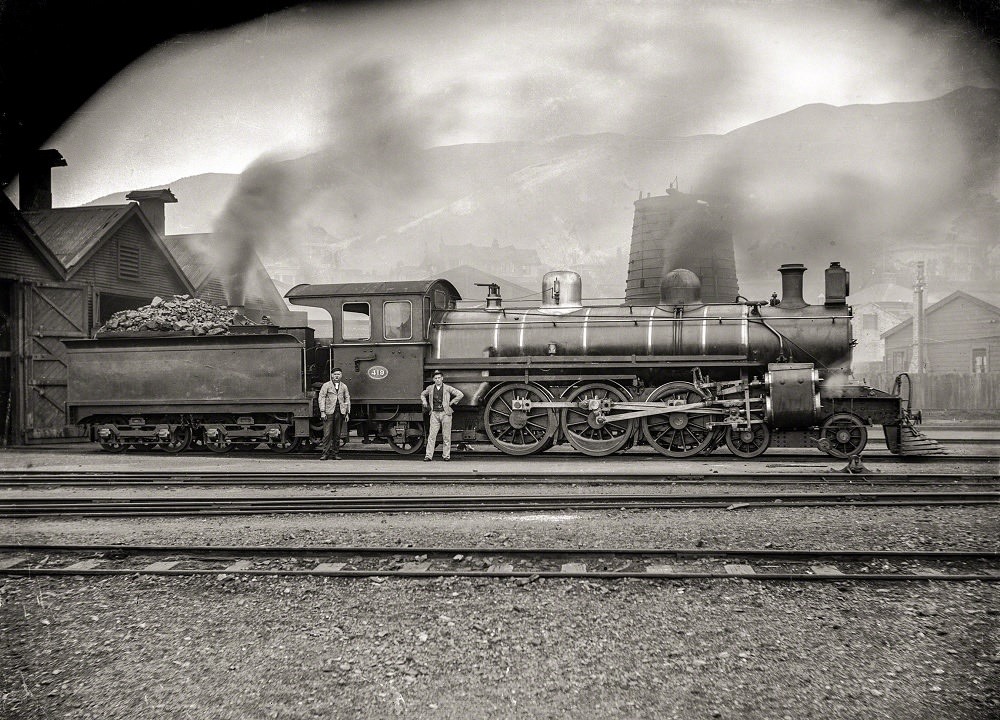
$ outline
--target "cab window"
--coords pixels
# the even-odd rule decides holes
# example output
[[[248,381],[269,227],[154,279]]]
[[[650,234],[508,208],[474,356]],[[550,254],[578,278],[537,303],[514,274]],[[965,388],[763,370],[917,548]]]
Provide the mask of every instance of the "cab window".
[[[384,336],[385,340],[407,340],[412,338],[412,304],[408,301],[386,301],[383,306],[383,314]]]
[[[433,300],[435,309],[450,309],[452,306],[451,298],[446,292],[440,289],[435,289],[433,293]]]
[[[342,335],[344,340],[367,340],[371,338],[371,328],[370,307],[368,303],[360,302],[348,302],[343,304],[342,311]]]

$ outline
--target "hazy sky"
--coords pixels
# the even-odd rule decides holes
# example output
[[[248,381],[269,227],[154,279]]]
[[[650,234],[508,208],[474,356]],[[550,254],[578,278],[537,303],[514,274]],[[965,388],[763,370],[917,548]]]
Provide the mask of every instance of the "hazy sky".
[[[175,38],[136,61],[90,100],[46,145],[60,150],[70,165],[52,173],[55,206],[80,204],[109,193],[157,185],[201,172],[239,172],[265,152],[296,153],[349,139],[366,120],[365,99],[348,79],[354,70],[376,63],[392,68],[392,88],[401,112],[418,127],[424,145],[543,139],[570,134],[608,132],[662,136],[719,133],[811,103],[838,105],[931,99],[963,85],[996,86],[996,67],[976,34],[961,25],[944,25],[890,3],[831,1],[522,2],[518,1],[389,3],[348,9],[307,4],[223,31]]]

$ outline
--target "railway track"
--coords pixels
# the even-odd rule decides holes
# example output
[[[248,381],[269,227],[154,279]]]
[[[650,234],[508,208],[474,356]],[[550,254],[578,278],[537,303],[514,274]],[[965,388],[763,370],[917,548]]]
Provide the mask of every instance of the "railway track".
[[[733,579],[767,581],[955,582],[960,581],[996,582],[1000,577],[1000,555],[996,552],[922,551],[823,551],[658,548],[634,549],[610,548],[431,548],[304,546],[244,547],[240,546],[44,545],[0,545],[0,575],[17,576],[203,575],[228,576],[296,576],[362,578],[512,578],[524,583],[543,578],[625,579]]]
[[[318,469],[314,471],[102,471],[82,472],[22,471],[0,472],[0,488],[15,488],[48,486],[69,487],[162,487],[360,485],[386,484],[393,485],[562,485],[699,485],[714,484],[759,486],[778,485],[848,485],[925,487],[965,485],[979,487],[990,487],[1000,484],[1000,473],[978,473],[962,472],[913,474],[909,473],[875,472],[854,473],[803,471],[760,474],[728,473],[599,472],[592,475],[563,471],[422,471],[326,471]]]
[[[216,497],[17,497],[0,499],[0,518],[65,516],[108,517],[236,515],[310,513],[463,512],[487,511],[491,512],[636,509],[722,509],[848,506],[891,506],[1000,505],[1000,493],[987,491],[907,492],[854,492],[805,493],[643,494],[605,494],[511,495],[505,494],[473,495],[373,496],[369,495]]]
[[[597,458],[561,450],[550,450],[540,455],[513,456],[492,449],[482,450],[476,449],[459,451],[453,448],[454,459],[500,459],[511,462],[536,462],[541,459],[578,462],[592,464],[624,457],[666,462],[673,461],[653,451],[635,449],[602,458]],[[741,458],[722,451],[707,455],[700,455],[690,459],[714,463],[723,462],[758,464],[792,459],[809,460],[824,464],[847,461],[818,452],[769,452],[754,458]],[[863,452],[865,460],[891,464],[937,463],[974,460],[1000,460],[1000,452],[968,453],[904,457],[884,451]],[[285,454],[264,449],[235,449],[223,455],[229,459],[248,458],[273,462],[286,462],[292,459],[306,460],[318,458],[320,452],[317,448]],[[398,462],[409,462],[419,459],[420,455],[399,455],[388,450],[380,450],[352,442],[342,449],[345,459],[378,460],[392,460]],[[1000,447],[1000,440],[969,439],[937,440],[944,445]],[[130,457],[162,456],[166,455],[154,449],[128,451]],[[179,457],[211,458],[220,456],[206,451],[191,450],[184,453]]]

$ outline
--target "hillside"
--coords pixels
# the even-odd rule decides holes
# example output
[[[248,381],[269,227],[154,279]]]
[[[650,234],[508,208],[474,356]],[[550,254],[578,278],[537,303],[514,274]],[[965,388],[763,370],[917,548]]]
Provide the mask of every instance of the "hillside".
[[[635,199],[642,193],[660,194],[676,176],[683,191],[730,195],[739,209],[734,232],[742,286],[764,289],[778,286],[775,268],[782,262],[801,262],[817,270],[838,259],[863,279],[863,269],[888,248],[917,239],[941,243],[971,193],[997,193],[1000,150],[996,120],[1000,115],[1000,91],[964,88],[932,101],[837,107],[811,104],[719,136],[699,136],[666,140],[609,134],[567,137],[540,143],[479,144],[432,148],[373,164],[328,147],[298,159],[258,163],[240,177],[216,174],[184,178],[169,185],[181,202],[168,208],[168,232],[204,231],[217,219],[217,229],[258,249],[266,260],[294,256],[319,227],[334,247],[338,264],[323,270],[337,281],[339,269],[366,269],[394,279],[401,269],[425,266],[442,244],[471,243],[535,247],[546,266],[602,265],[610,280],[623,286]]]

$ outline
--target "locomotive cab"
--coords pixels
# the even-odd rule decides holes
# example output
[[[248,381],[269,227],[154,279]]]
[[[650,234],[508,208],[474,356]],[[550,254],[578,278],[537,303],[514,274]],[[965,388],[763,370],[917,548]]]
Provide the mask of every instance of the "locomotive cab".
[[[363,437],[386,437],[395,449],[407,451],[418,449],[423,433],[419,394],[425,383],[424,359],[429,355],[431,319],[434,312],[452,310],[461,297],[456,288],[446,279],[419,281],[301,285],[290,290],[285,296],[292,304],[322,308],[329,313],[333,322],[333,337],[329,349],[328,369],[322,376],[328,377],[330,368],[340,367],[352,397],[352,424]]]
[[[445,280],[299,285],[285,295],[292,304],[322,308],[329,313],[333,322],[333,336],[330,348],[330,367],[340,367],[355,403],[394,404],[420,404],[417,398],[424,381],[423,357],[430,342],[429,331],[432,311],[452,309],[461,297],[453,285]]]

